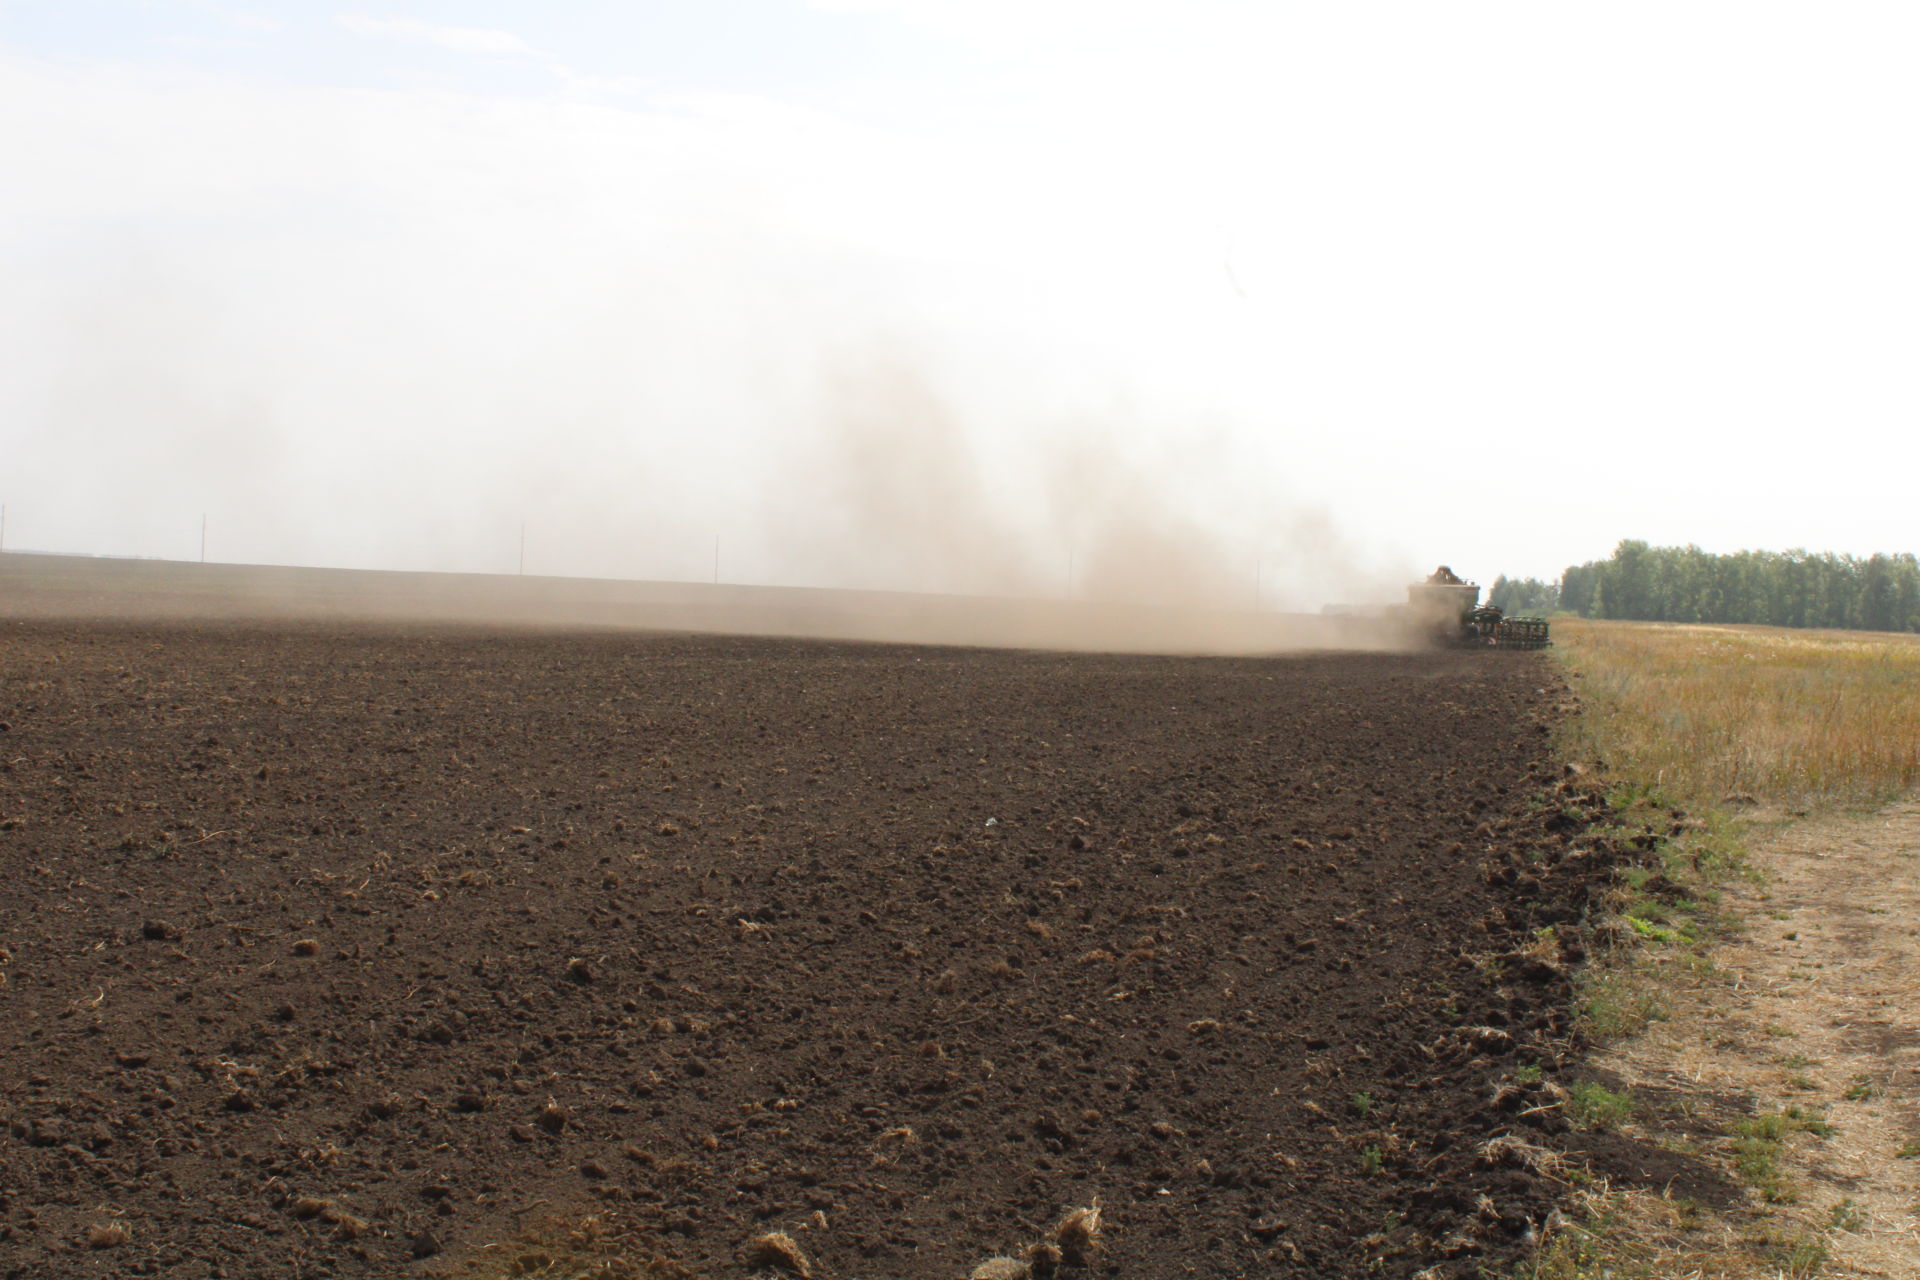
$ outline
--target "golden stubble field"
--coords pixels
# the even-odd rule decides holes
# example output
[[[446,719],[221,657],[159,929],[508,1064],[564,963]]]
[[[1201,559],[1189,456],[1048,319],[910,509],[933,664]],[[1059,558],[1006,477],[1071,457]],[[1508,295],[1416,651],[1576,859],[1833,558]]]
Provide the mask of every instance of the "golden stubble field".
[[[1607,777],[1622,824],[1665,831],[1656,866],[1628,872],[1614,897],[1616,952],[1586,975],[1582,1022],[1603,1046],[1590,1056],[1580,1121],[1715,1163],[1745,1194],[1734,1206],[1708,1207],[1682,1194],[1623,1190],[1598,1180],[1575,1193],[1576,1212],[1521,1275],[1530,1279],[1920,1276],[1920,961],[1915,961],[1920,870],[1920,637],[1873,633],[1566,621],[1555,623],[1561,658],[1583,700],[1562,747]]]
[[[1692,803],[1770,804],[1800,808],[1880,803],[1920,787],[1920,636],[1750,627],[1616,623],[1571,619],[1554,623],[1565,661],[1604,720],[1590,717],[1582,747],[1603,757],[1618,775]]]

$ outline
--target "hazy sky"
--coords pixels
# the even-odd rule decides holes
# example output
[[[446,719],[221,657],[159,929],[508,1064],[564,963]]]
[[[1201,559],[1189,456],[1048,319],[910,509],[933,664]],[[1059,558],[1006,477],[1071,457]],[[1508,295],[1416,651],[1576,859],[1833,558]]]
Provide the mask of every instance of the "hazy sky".
[[[8,547],[193,557],[205,512],[212,559],[511,572],[526,522],[528,571],[695,579],[711,574],[716,535],[728,580],[963,590],[1120,591],[1173,580],[1292,606],[1381,592],[1444,559],[1468,575],[1553,574],[1628,537],[1729,549],[1920,550],[1920,76],[1920,10],[1907,3],[1126,3],[1122,0],[732,0],[239,5],[212,0],[0,0],[0,481]]]

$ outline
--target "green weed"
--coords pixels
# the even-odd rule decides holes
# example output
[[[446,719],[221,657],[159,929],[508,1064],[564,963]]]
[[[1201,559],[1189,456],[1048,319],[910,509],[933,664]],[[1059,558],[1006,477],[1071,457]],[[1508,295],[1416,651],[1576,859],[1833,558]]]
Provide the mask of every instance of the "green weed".
[[[1577,1127],[1593,1130],[1613,1129],[1626,1120],[1632,1109],[1632,1099],[1625,1093],[1612,1091],[1593,1081],[1579,1081],[1571,1086],[1568,1116]]]

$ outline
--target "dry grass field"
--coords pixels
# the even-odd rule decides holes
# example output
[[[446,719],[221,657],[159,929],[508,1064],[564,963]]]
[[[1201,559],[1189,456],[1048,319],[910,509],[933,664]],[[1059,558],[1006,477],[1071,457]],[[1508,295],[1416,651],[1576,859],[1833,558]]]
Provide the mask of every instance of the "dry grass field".
[[[1880,803],[1920,787],[1920,636],[1755,627],[1655,625],[1573,619],[1554,624],[1564,657],[1592,710],[1579,745],[1610,764],[1613,773],[1686,804],[1716,803],[1734,796],[1788,808]]]
[[[1920,637],[1865,633],[1574,621],[1555,623],[1561,659],[1583,701],[1562,745],[1571,758],[1599,762],[1623,825],[1653,845],[1654,864],[1626,875],[1614,900],[1619,948],[1587,974],[1584,1027],[1596,1040],[1582,1109],[1594,1125],[1715,1164],[1745,1189],[1739,1203],[1708,1207],[1672,1188],[1655,1195],[1594,1181],[1573,1196],[1573,1215],[1519,1275],[1530,1280],[1920,1276],[1920,966],[1914,961],[1915,914],[1920,898],[1920,730]]]

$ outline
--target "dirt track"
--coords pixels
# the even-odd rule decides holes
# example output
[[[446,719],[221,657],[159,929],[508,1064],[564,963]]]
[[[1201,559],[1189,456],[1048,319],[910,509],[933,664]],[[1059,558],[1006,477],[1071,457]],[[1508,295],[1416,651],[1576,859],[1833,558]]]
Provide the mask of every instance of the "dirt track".
[[[0,1101],[0,1276],[382,1276],[454,1269],[535,1216],[596,1214],[631,1256],[672,1258],[704,1275],[741,1276],[745,1241],[775,1227],[801,1241],[821,1277],[947,1277],[1029,1241],[1070,1206],[1102,1203],[1111,1239],[1092,1271],[1106,1275],[1454,1276],[1508,1252],[1547,1208],[1546,1187],[1488,1138],[1556,1123],[1539,1095],[1492,1090],[1561,1028],[1562,956],[1526,946],[1538,924],[1569,918],[1589,871],[1541,810],[1555,678],[1533,655],[1314,655],[1265,660],[1075,656],[769,640],[248,625],[0,623]]]

